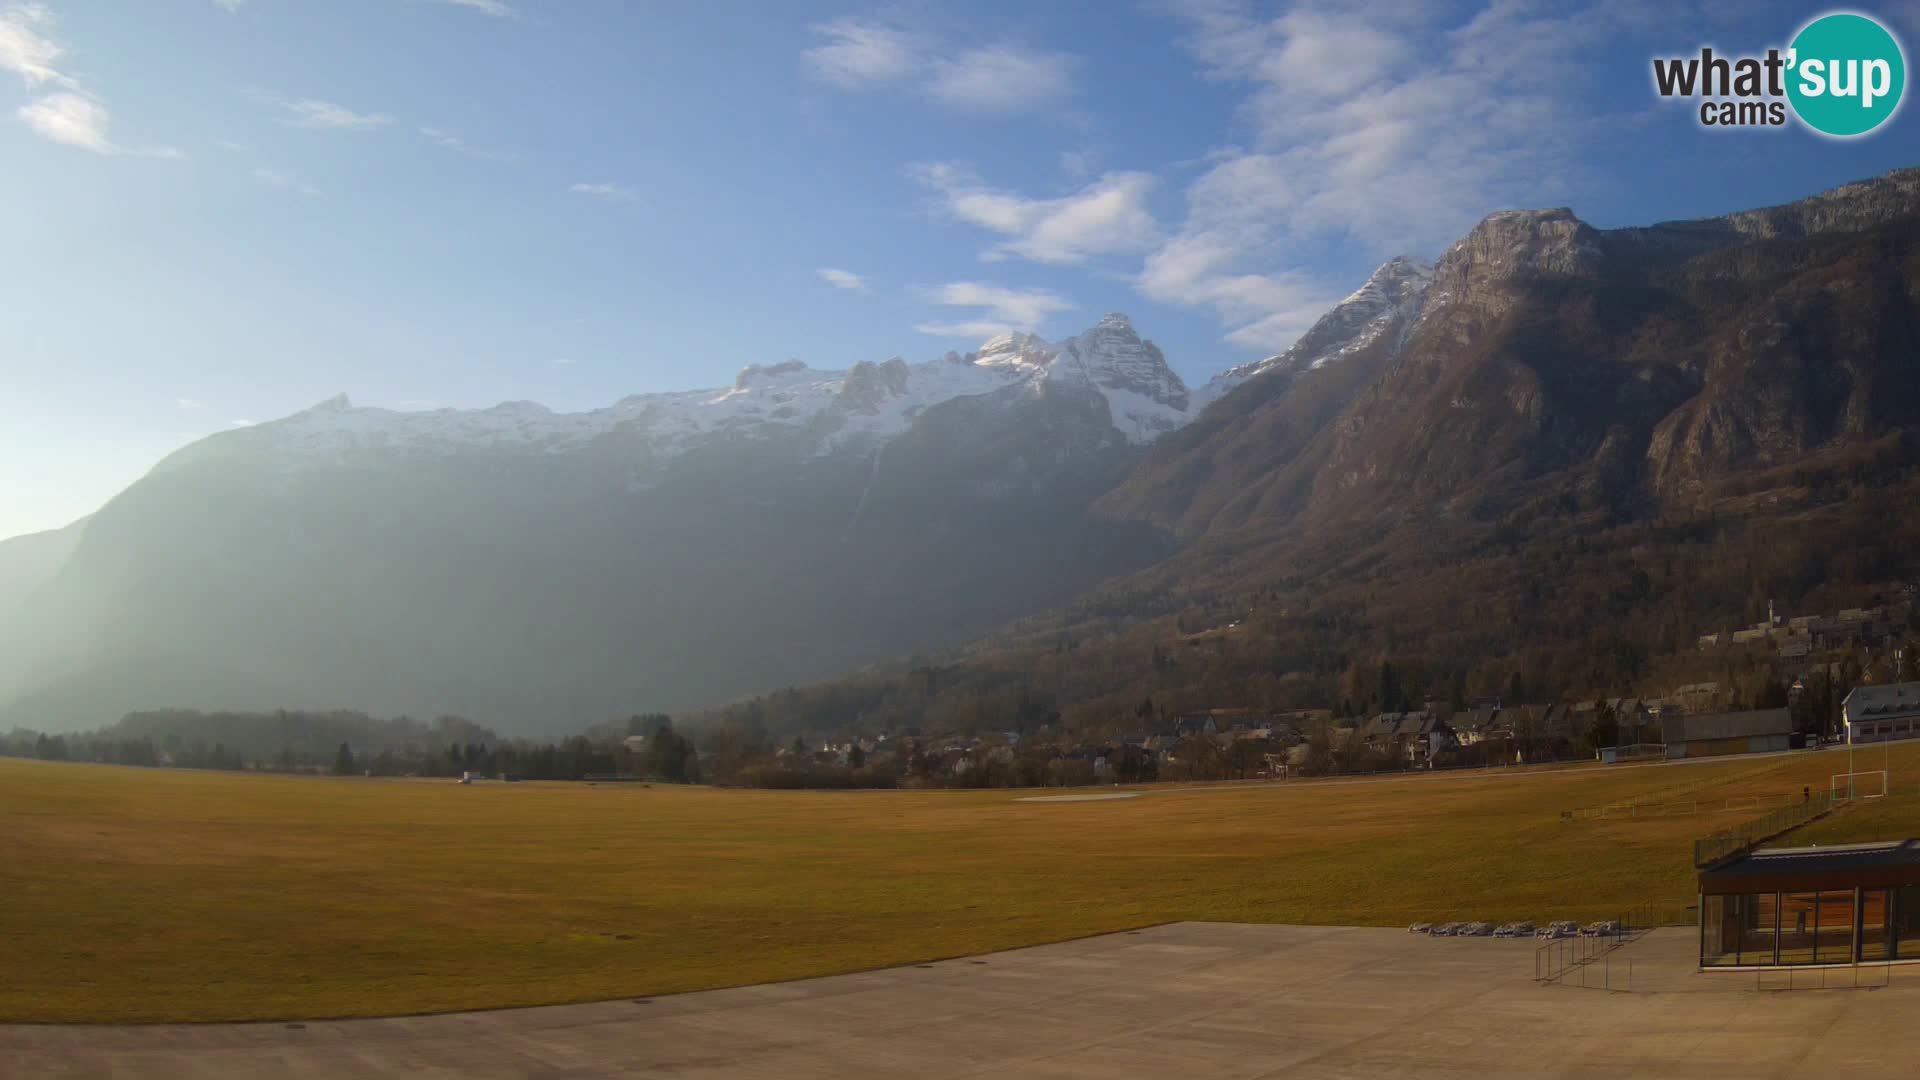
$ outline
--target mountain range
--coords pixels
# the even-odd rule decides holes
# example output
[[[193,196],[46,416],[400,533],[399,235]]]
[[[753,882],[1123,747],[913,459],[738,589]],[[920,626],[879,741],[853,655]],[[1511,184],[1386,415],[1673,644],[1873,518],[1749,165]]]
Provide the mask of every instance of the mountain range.
[[[821,372],[796,362],[746,368],[730,388],[632,397],[595,412],[559,415],[527,402],[478,411],[388,412],[335,399],[283,420],[213,436],[178,451],[93,516],[64,531],[0,543],[0,656],[0,719],[55,729],[104,723],[135,707],[347,707],[420,716],[455,712],[506,730],[552,732],[631,712],[715,702],[999,634],[1017,644],[1017,619],[1052,610],[1072,635],[1166,613],[1202,581],[1297,589],[1301,568],[1388,541],[1438,550],[1580,521],[1595,527],[1664,520],[1767,487],[1777,472],[1868,460],[1899,469],[1912,463],[1920,374],[1920,170],[1903,170],[1783,206],[1698,221],[1599,231],[1564,209],[1494,213],[1432,263],[1396,257],[1284,352],[1190,389],[1120,314],[1057,344],[1014,333],[923,364],[896,359]]]

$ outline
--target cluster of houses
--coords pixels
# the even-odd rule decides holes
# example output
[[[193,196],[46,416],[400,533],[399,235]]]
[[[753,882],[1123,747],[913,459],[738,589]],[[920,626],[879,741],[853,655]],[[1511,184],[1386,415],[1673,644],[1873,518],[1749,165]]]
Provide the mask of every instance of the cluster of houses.
[[[1265,715],[1227,710],[1177,715],[1157,731],[1139,730],[1104,739],[1065,741],[1046,729],[1024,736],[1014,731],[977,736],[927,737],[916,731],[826,741],[811,749],[801,745],[780,749],[775,757],[790,764],[865,766],[897,772],[907,769],[909,756],[927,775],[955,780],[992,764],[1008,764],[1021,754],[1037,754],[1051,761],[1085,763],[1079,775],[1100,783],[1169,774],[1169,767],[1206,755],[1221,775],[1250,778],[1282,777],[1306,765],[1311,733],[1325,731],[1328,745],[1338,751],[1365,751],[1374,767],[1432,768],[1455,763],[1506,763],[1586,756],[1588,734],[1604,711],[1614,718],[1619,735],[1597,755],[1608,762],[1635,757],[1673,759],[1780,751],[1801,745],[1789,708],[1725,711],[1714,708],[1723,697],[1720,686],[1710,682],[1682,686],[1663,698],[1617,698],[1568,704],[1505,704],[1497,699],[1482,699],[1461,710],[1430,702],[1425,709],[1377,714],[1357,720],[1336,720],[1324,709]],[[1842,705],[1847,740],[1854,743],[1920,738],[1920,682],[1857,687]]]
[[[1784,618],[1776,614],[1770,602],[1767,621],[1741,629],[1704,635],[1697,640],[1702,652],[1732,646],[1769,643],[1784,660],[1803,660],[1819,653],[1839,651],[1858,646],[1872,648],[1885,644],[1905,625],[1913,609],[1915,593],[1911,586],[1902,589],[1900,600],[1893,604],[1868,608],[1849,608],[1832,615],[1809,615]]]

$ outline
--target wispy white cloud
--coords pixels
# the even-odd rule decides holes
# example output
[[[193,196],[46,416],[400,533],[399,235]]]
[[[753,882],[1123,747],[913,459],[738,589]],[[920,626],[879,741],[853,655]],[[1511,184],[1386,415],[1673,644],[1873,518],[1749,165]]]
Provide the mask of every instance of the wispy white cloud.
[[[819,277],[830,285],[840,289],[859,292],[866,292],[868,288],[866,283],[860,275],[843,269],[829,268],[820,268],[816,272]]]
[[[366,130],[384,127],[393,123],[393,117],[384,113],[360,113],[339,104],[319,99],[305,98],[293,100],[270,99],[289,114],[281,122],[289,126],[319,130]]]
[[[568,188],[568,192],[612,200],[629,200],[635,197],[635,191],[631,188],[614,182],[576,182]]]
[[[1057,198],[1031,198],[983,184],[968,168],[952,163],[931,163],[910,167],[910,174],[941,196],[941,209],[953,218],[1010,238],[982,256],[990,261],[1012,255],[1048,264],[1074,264],[1095,256],[1143,252],[1159,239],[1159,230],[1146,204],[1155,182],[1151,175],[1138,172],[1113,172],[1072,194]]]
[[[103,100],[56,66],[67,51],[65,45],[52,37],[57,20],[45,5],[31,2],[11,4],[0,9],[0,70],[16,74],[30,91],[52,86],[60,88],[17,108],[14,114],[34,132],[50,141],[104,155],[121,155],[176,159],[186,156],[173,146],[131,147],[115,143],[110,134],[111,112]]]
[[[1615,6],[1562,13],[1496,0],[1470,17],[1392,2],[1298,6],[1268,18],[1233,0],[1185,5],[1176,13],[1188,26],[1183,44],[1211,79],[1249,88],[1241,111],[1253,143],[1214,154],[1187,191],[1187,218],[1146,262],[1139,280],[1141,291],[1154,299],[1213,308],[1231,328],[1227,340],[1250,347],[1283,348],[1353,282],[1323,282],[1287,252],[1329,242],[1349,245],[1373,257],[1437,248],[1497,207],[1554,200],[1577,171],[1571,147],[1587,117],[1572,103],[1584,54],[1630,16]]]
[[[1049,315],[1074,309],[1073,303],[1049,289],[1020,290],[981,282],[954,282],[924,291],[925,299],[943,306],[981,309],[972,317],[955,321],[932,321],[919,324],[914,328],[920,333],[943,337],[981,338],[1009,332],[1035,332]]]
[[[515,9],[503,0],[432,0],[444,5],[464,8],[497,18],[510,18],[516,14]]]
[[[178,148],[164,146],[139,148],[122,146],[113,141],[109,132],[111,117],[108,108],[98,99],[81,92],[62,91],[44,96],[18,108],[15,114],[36,134],[51,141],[105,155],[123,155],[175,160],[186,156]]]
[[[238,12],[245,4],[248,0],[212,0],[219,7],[230,13]]]
[[[570,357],[554,357],[547,362],[552,366],[559,367],[570,367],[576,365],[576,360]]]
[[[213,140],[213,145],[219,148],[227,151],[236,153],[245,151],[245,147],[241,144],[233,140],[221,138]]]
[[[265,186],[293,192],[310,197],[320,196],[320,191],[290,172],[264,166],[253,169],[251,175],[255,181]]]
[[[29,90],[50,83],[71,88],[78,85],[74,80],[56,67],[66,48],[50,36],[55,20],[49,9],[42,3],[14,3],[0,10],[0,70],[19,75]]]
[[[1005,44],[967,50],[954,59],[935,61],[928,90],[935,98],[947,104],[969,109],[1011,111],[1047,105],[1071,94],[1077,58],[1065,53],[1035,51],[1019,45]]]
[[[479,160],[494,161],[507,161],[514,160],[516,156],[510,152],[474,147],[457,135],[445,129],[429,126],[422,126],[418,128],[420,134],[441,148]]]
[[[802,63],[819,79],[842,90],[862,90],[911,82],[938,102],[968,110],[1014,111],[1048,106],[1072,94],[1080,59],[1072,54],[1039,50],[1018,43],[1004,42],[956,50],[947,48],[934,35],[881,19],[846,17],[811,27],[821,43],[803,51]]]
[[[199,399],[188,397],[175,397],[176,408],[192,411],[202,410],[207,407],[207,403]]]
[[[834,85],[847,89],[894,82],[910,76],[921,65],[921,54],[927,43],[920,36],[876,21],[848,17],[812,27],[814,34],[825,39],[824,43],[804,51],[803,60],[818,77]]]
[[[76,92],[59,92],[41,98],[19,108],[16,114],[36,133],[49,140],[103,154],[112,154],[116,149],[107,134],[110,118],[108,110],[96,100]]]
[[[249,419],[233,419],[228,422],[231,427],[239,428],[255,426],[257,421]]]

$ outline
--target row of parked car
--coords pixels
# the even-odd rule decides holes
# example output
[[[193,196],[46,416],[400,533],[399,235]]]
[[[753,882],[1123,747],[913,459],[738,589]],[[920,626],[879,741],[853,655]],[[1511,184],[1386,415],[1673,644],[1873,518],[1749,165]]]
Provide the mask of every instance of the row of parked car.
[[[1480,937],[1553,939],[1557,938],[1618,936],[1621,932],[1619,920],[1605,920],[1591,923],[1584,927],[1571,920],[1557,920],[1538,927],[1532,921],[1525,921],[1495,925],[1485,921],[1432,923],[1419,921],[1409,926],[1409,932],[1439,937]]]

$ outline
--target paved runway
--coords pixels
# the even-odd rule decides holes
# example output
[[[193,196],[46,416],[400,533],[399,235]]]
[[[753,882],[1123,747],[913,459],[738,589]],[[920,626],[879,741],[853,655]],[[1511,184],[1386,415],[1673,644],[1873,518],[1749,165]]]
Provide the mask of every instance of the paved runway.
[[[1535,985],[1532,941],[1418,938],[1397,930],[1188,923],[936,964],[648,1000],[411,1018],[287,1024],[123,1027],[0,1026],[0,1076],[13,1077],[818,1077],[1509,1077],[1912,1076],[1920,1054],[1920,968],[1895,968],[1883,989],[1757,992],[1753,975],[1693,973],[1691,930],[1658,931],[1614,954],[1612,980],[1632,957],[1633,992]]]

